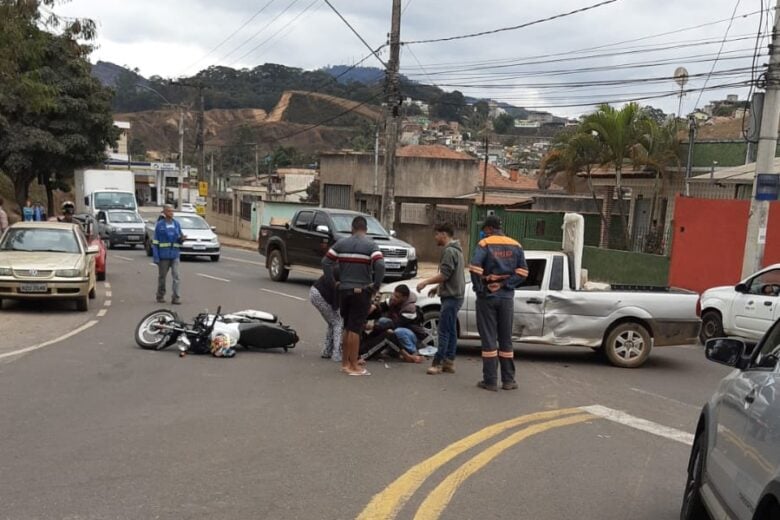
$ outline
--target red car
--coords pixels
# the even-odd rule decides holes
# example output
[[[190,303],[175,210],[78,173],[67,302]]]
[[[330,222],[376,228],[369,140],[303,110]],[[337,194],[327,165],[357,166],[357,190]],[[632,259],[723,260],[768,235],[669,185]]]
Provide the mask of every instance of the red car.
[[[98,281],[105,281],[107,272],[107,249],[103,241],[97,231],[97,225],[94,219],[90,215],[81,214],[73,216],[74,220],[82,224],[89,245],[95,245],[99,247],[99,252],[96,257],[95,265],[96,271],[96,277]]]

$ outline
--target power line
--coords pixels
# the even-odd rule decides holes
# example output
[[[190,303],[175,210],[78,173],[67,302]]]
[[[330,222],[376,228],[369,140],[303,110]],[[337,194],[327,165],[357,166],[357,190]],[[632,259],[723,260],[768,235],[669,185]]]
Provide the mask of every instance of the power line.
[[[324,0],[326,4],[330,7],[347,26],[360,40],[373,54],[380,63],[387,69],[387,63],[384,62],[367,42],[358,32],[344,17],[333,5],[329,0]]]
[[[186,67],[177,75],[179,75],[191,69],[195,65],[199,63],[215,52],[231,39],[268,8],[276,0],[269,0],[264,6],[257,11],[239,27],[231,33],[216,46],[203,56]]]
[[[242,43],[226,54],[221,57],[220,62],[224,62],[231,56],[235,54],[238,50],[242,48],[253,40],[287,12],[296,4],[301,0],[292,0],[289,4],[273,18],[251,36],[243,41]]]
[[[511,31],[570,16],[598,8],[610,4],[617,2],[619,0],[604,0],[602,2],[567,12],[536,20],[519,25],[491,30],[468,34],[448,37],[435,39],[417,40],[402,42],[403,45],[434,43],[458,40],[477,37],[504,32]]]
[[[234,61],[230,65],[231,67],[244,59],[264,45],[293,24],[320,0],[313,0],[312,2],[288,22],[267,38]]]
[[[737,0],[734,9],[732,13],[731,19],[728,25],[721,44],[716,58],[712,65],[712,67],[708,76],[693,108],[695,110],[699,103],[706,87],[712,74],[715,70],[722,51],[731,28],[738,9],[741,2],[741,0]],[[763,7],[763,0],[762,2],[762,9]]]

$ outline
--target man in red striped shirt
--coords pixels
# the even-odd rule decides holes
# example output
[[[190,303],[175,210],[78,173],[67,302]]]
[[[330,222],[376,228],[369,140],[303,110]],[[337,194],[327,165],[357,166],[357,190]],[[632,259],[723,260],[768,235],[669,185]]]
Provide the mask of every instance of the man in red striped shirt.
[[[323,259],[322,264],[325,277],[336,283],[339,291],[340,310],[345,326],[345,333],[343,339],[342,370],[349,375],[358,376],[370,375],[368,371],[358,364],[360,336],[365,327],[372,302],[373,295],[378,291],[385,274],[385,269],[383,255],[375,242],[367,236],[367,220],[359,215],[352,221],[352,236],[337,241]],[[335,281],[334,268],[338,264],[339,280]]]

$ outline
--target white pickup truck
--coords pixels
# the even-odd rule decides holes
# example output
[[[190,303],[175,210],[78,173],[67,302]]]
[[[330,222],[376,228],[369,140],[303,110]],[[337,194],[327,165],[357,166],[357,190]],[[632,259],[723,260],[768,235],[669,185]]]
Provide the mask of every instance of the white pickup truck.
[[[573,256],[558,252],[525,251],[530,275],[515,292],[514,342],[565,346],[582,346],[602,350],[612,365],[627,368],[639,367],[649,358],[651,347],[697,343],[701,322],[697,314],[699,295],[693,292],[660,287],[654,288],[636,288],[617,286],[600,290],[579,289],[578,278],[570,273],[578,272]],[[458,317],[459,337],[463,339],[480,339],[477,329],[475,308],[476,298],[471,283],[467,283],[465,301]],[[439,297],[428,297],[426,288],[418,297],[418,305],[424,313],[425,326],[429,333],[426,343],[435,346],[440,305]],[[383,286],[382,296],[387,297],[399,283]],[[409,289],[414,293],[416,284],[408,281]]]
[[[780,316],[780,264],[774,264],[752,275],[735,286],[716,287],[706,291],[701,295],[702,325],[700,339],[704,342],[710,339],[728,336],[735,336],[754,341],[759,341]]]

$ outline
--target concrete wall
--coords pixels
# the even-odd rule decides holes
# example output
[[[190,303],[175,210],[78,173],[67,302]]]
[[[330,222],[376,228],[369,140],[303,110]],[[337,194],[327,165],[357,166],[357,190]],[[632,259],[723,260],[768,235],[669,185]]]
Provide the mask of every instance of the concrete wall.
[[[397,160],[395,196],[443,197],[454,197],[474,192],[478,161],[474,159],[440,159],[405,157],[399,157]],[[338,155],[322,155],[320,165],[320,173],[321,185],[329,184],[352,185],[352,193],[375,194],[374,188],[375,170],[373,154],[340,154]],[[384,189],[384,170],[383,157],[379,157],[378,191],[381,195]]]
[[[440,259],[441,249],[436,244],[433,237],[433,227],[428,225],[406,224],[396,224],[397,238],[406,242],[415,247],[417,253],[418,261],[425,262],[433,262],[438,263]],[[469,230],[455,230],[455,238],[459,240],[464,251],[464,257],[467,264],[470,258],[469,241]]]

